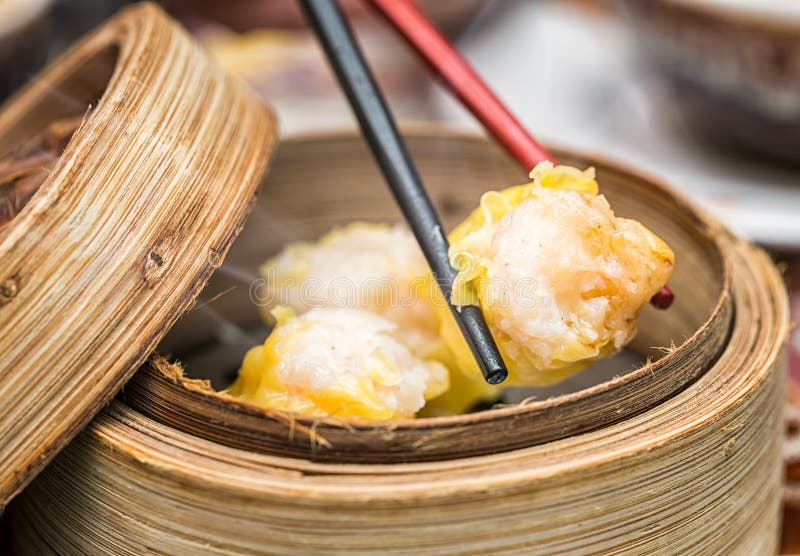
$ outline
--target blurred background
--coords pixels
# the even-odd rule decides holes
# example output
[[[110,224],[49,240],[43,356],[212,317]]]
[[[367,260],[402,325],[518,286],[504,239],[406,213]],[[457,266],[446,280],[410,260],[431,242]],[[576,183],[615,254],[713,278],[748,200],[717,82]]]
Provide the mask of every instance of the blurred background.
[[[795,321],[800,321],[800,0],[417,0],[419,4],[449,36],[534,136],[545,142],[605,155],[661,178],[742,235],[766,247],[784,269]],[[283,136],[356,124],[293,0],[164,0],[161,4],[187,27],[222,66],[240,76],[276,108]],[[0,0],[0,100],[6,98],[76,39],[129,2],[119,0]],[[430,122],[479,129],[473,118],[433,81],[427,71],[398,38],[358,0],[343,0],[363,47],[398,119],[409,123]],[[790,398],[795,402],[793,435],[800,426],[800,333],[796,329],[789,346],[791,370]],[[798,520],[786,532],[800,537],[800,511],[789,509],[786,518]],[[800,538],[786,538],[787,547],[800,551]],[[793,477],[800,486],[800,460],[795,460]],[[799,486],[789,498],[800,508]],[[487,184],[488,189],[509,184]]]

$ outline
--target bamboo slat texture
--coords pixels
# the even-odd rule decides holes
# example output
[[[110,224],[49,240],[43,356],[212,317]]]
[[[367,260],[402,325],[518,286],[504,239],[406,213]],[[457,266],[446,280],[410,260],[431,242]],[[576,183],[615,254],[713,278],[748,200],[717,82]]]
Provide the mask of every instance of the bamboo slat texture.
[[[39,134],[53,121],[77,114],[87,114],[49,176],[14,220],[0,232],[0,507],[4,506],[114,395],[193,300],[226,253],[254,200],[254,193],[267,164],[275,132],[273,115],[240,84],[215,67],[182,29],[153,5],[144,4],[128,9],[78,44],[0,109],[0,157]]]
[[[596,163],[600,184],[619,213],[640,218],[676,248],[675,305],[667,312],[644,309],[635,350],[657,359],[642,378],[640,370],[619,369],[620,377],[589,391],[574,391],[544,403],[440,420],[394,423],[397,430],[340,424],[338,436],[326,437],[332,447],[313,452],[288,436],[285,416],[255,410],[213,394],[199,381],[181,380],[173,366],[151,362],[8,508],[13,549],[19,554],[362,554],[773,554],[777,550],[782,473],[781,454],[784,370],[782,348],[788,332],[788,308],[781,278],[766,255],[695,212],[658,183],[609,163],[560,152],[558,158],[576,164]],[[351,133],[287,140],[281,147],[257,207],[226,262],[206,289],[209,298],[230,287],[232,275],[246,275],[287,240],[314,237],[331,226],[353,218],[400,220],[359,139]],[[521,181],[512,163],[482,138],[452,133],[408,132],[409,145],[446,220],[451,224],[475,205],[480,191]],[[207,348],[213,334],[207,323],[225,318],[243,325],[257,323],[257,312],[240,285],[211,304],[215,311],[192,310],[178,323],[162,347],[187,360]],[[295,419],[294,434],[310,446],[303,419]],[[314,427],[322,436],[338,432],[324,423]],[[205,373],[187,364],[190,377]],[[652,346],[671,346],[668,356]]]

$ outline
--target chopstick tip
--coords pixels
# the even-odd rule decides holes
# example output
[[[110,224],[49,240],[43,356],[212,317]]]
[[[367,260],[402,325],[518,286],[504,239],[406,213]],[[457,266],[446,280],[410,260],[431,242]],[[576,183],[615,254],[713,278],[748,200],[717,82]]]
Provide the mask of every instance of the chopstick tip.
[[[503,367],[500,367],[488,370],[485,376],[486,382],[491,385],[497,385],[505,381],[508,375],[507,369]]]

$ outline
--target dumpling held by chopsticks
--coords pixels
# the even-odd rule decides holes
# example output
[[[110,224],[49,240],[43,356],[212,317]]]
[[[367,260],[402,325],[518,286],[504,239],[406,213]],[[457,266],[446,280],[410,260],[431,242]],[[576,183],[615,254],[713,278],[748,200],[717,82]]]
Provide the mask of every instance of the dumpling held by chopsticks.
[[[542,162],[531,172],[532,183],[483,194],[479,207],[449,235],[451,264],[459,270],[451,298],[455,305],[480,304],[510,371],[511,384],[544,385],[557,382],[624,346],[634,336],[636,315],[671,276],[675,254],[662,240],[637,221],[615,216],[605,197],[599,194],[593,169],[584,170]],[[441,332],[462,371],[479,373],[453,319],[441,311]]]

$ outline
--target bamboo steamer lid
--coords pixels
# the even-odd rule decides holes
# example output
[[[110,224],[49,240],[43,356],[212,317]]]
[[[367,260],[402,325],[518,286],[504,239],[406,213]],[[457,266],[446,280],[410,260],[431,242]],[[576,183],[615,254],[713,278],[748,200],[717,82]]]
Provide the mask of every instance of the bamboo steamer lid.
[[[681,366],[698,368],[690,382],[639,411],[591,429],[511,449],[476,450],[474,444],[496,446],[496,436],[512,440],[536,427],[534,422],[511,418],[502,410],[486,411],[483,433],[470,433],[475,415],[453,417],[459,428],[433,418],[417,440],[449,447],[434,460],[406,462],[373,448],[366,461],[356,462],[351,452],[305,457],[287,435],[279,448],[274,417],[265,412],[244,413],[236,402],[212,392],[199,381],[183,379],[174,367],[148,364],[9,508],[11,547],[19,554],[276,554],[280,555],[409,554],[775,554],[780,524],[782,409],[785,362],[782,350],[789,329],[787,301],[781,278],[766,254],[698,215],[655,181],[598,159],[559,151],[558,158],[580,166],[595,164],[602,189],[620,214],[639,217],[676,248],[675,304],[668,312],[643,311],[637,350],[687,337],[673,352],[685,351]],[[380,222],[400,219],[357,134],[345,133],[284,140],[258,204],[226,261],[234,265],[256,264],[290,237],[311,238],[333,225],[366,215]],[[487,187],[519,179],[516,168],[486,140],[472,135],[405,131],[409,147],[445,220],[459,220]],[[718,352],[716,335],[688,345],[693,333],[715,313],[719,298],[728,298],[733,310]],[[246,325],[247,291],[222,296],[214,309]],[[391,428],[353,429],[349,433],[387,448]],[[171,330],[176,346],[182,334],[197,335],[197,310]],[[657,366],[652,373],[666,381],[679,380],[687,374]],[[635,401],[639,390],[617,389],[619,408]],[[567,431],[590,410],[559,414]],[[228,288],[218,273],[208,289]],[[594,399],[600,417],[605,407],[603,396]],[[533,408],[543,420],[554,416]],[[298,426],[293,434],[309,442]],[[346,437],[333,438],[334,449]]]
[[[19,492],[115,394],[194,299],[229,248],[253,202],[255,190],[266,168],[277,130],[273,116],[240,82],[219,70],[181,28],[154,5],[142,4],[125,10],[73,47],[0,110],[0,154],[6,154],[21,142],[40,133],[50,121],[91,108],[47,180],[11,224],[0,233],[0,507]]]

